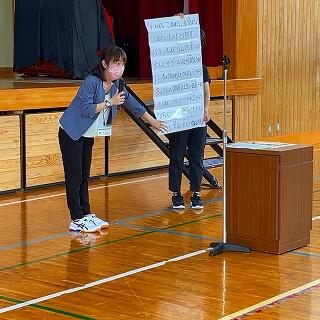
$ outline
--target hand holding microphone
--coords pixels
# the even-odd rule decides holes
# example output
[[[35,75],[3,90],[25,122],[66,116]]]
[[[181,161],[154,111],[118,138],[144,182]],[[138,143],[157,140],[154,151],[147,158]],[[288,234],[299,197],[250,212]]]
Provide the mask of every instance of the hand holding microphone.
[[[124,91],[124,79],[122,78],[120,78],[118,82],[118,89],[116,94],[110,99],[109,100],[110,105],[117,105],[119,109],[124,102],[125,100],[125,95],[123,89]]]

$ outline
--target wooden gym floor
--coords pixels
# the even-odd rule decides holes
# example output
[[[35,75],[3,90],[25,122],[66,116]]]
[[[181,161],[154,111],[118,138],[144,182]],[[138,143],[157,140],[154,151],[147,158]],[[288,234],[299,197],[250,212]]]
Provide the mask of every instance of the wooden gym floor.
[[[167,189],[167,174],[164,170],[91,181],[90,192],[93,211],[112,223],[108,230],[94,234],[73,234],[68,231],[69,219],[66,206],[63,186],[42,189],[0,196],[1,256],[0,319],[131,319],[195,320],[206,319],[320,319],[319,301],[320,297],[320,225],[319,214],[320,176],[314,176],[314,199],[312,240],[309,246],[281,255],[274,255],[257,252],[245,253],[226,253],[210,258],[207,251],[210,242],[221,238],[222,191],[206,189],[202,192],[206,208],[200,213],[187,208],[182,214],[170,209],[170,195]],[[183,179],[184,189],[187,197],[187,180]]]

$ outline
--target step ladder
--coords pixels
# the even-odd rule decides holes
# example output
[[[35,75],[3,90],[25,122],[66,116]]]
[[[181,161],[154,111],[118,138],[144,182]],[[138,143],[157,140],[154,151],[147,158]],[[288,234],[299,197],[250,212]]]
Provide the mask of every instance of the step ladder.
[[[218,137],[212,137],[207,133],[206,141],[206,145],[212,148],[219,156],[209,158],[205,158],[203,162],[204,168],[203,176],[208,183],[211,188],[216,189],[222,189],[216,177],[207,170],[223,166],[223,150],[222,146],[223,142],[223,132],[221,128],[211,119],[210,119],[207,125]],[[151,128],[151,127],[142,120],[134,115],[131,111],[124,107],[124,110],[130,117],[145,133],[159,148],[169,159],[169,142],[161,139]],[[134,92],[129,86],[125,85],[128,92],[141,104],[142,104],[150,115],[155,118],[155,114],[151,109],[152,105],[146,105]],[[183,174],[189,179],[189,165],[188,156],[187,152],[185,156],[186,160],[182,169]],[[228,143],[234,142],[228,137],[227,139]],[[164,135],[164,136],[168,138],[168,135]]]

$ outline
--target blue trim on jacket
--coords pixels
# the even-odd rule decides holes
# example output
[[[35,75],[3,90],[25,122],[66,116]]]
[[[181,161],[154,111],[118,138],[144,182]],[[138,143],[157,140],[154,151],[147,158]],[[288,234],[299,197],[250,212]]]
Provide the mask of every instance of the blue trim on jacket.
[[[96,113],[96,107],[98,103],[104,102],[105,98],[105,92],[103,86],[103,81],[94,75],[89,75],[82,83],[76,95],[68,107],[64,112],[60,119],[60,124],[68,135],[74,140],[77,140],[84,134],[97,118],[99,113]],[[147,111],[124,87],[125,97],[125,101],[123,106],[133,112],[136,117],[140,117]],[[110,92],[111,98],[117,91],[119,82],[118,80],[113,83]],[[113,120],[117,112],[117,106],[112,106],[111,108],[112,116]]]

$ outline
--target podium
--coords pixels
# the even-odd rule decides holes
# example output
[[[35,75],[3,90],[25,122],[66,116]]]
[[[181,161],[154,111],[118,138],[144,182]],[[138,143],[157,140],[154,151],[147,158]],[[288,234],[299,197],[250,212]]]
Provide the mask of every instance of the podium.
[[[248,247],[253,250],[279,254],[310,244],[310,233],[312,221],[313,162],[313,147],[305,145],[263,142],[232,143],[226,150],[227,157],[226,176],[227,185],[226,200],[227,228],[226,233],[228,242]]]

